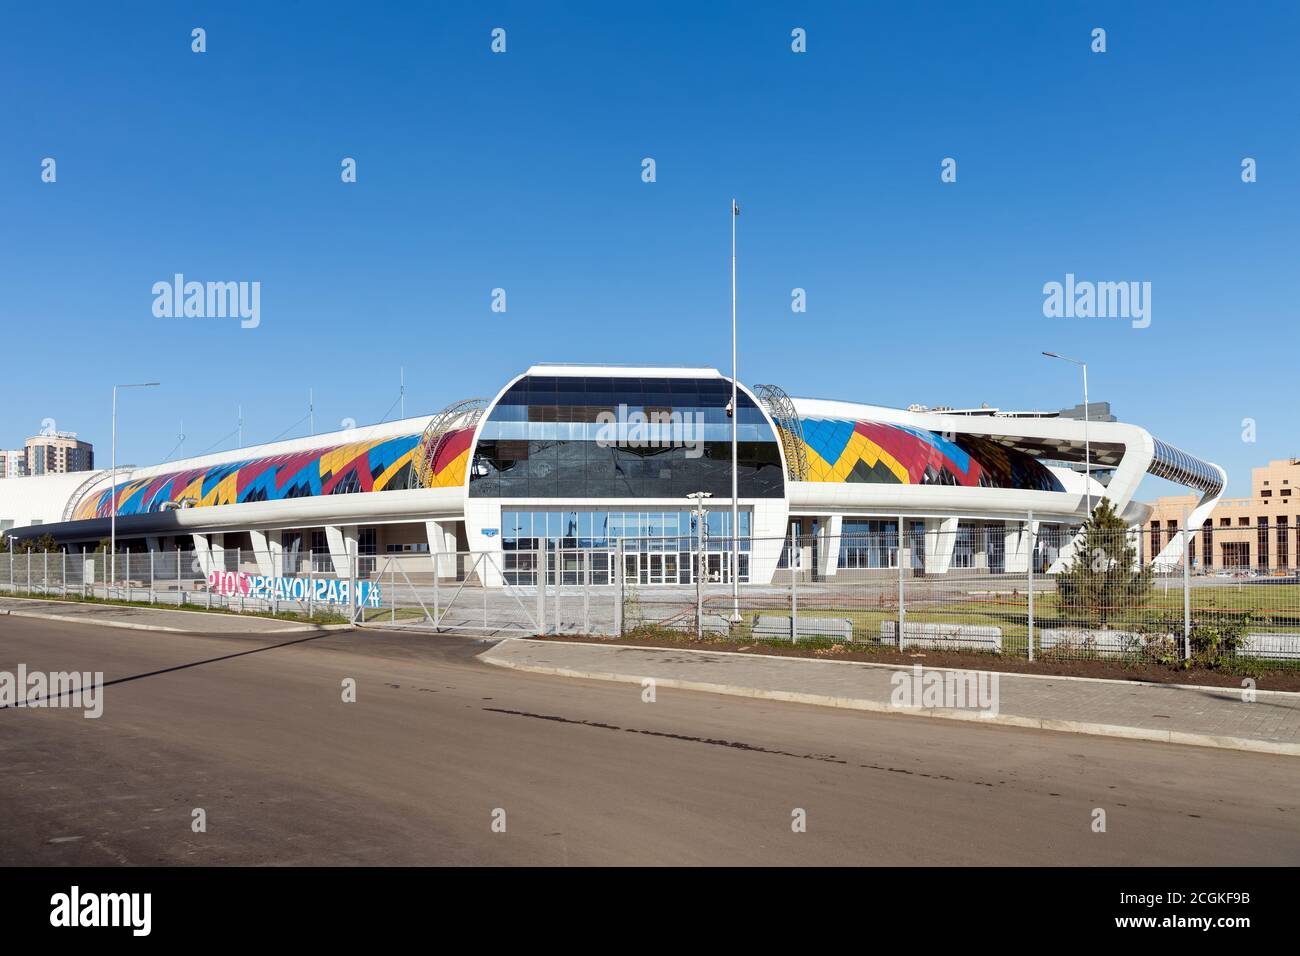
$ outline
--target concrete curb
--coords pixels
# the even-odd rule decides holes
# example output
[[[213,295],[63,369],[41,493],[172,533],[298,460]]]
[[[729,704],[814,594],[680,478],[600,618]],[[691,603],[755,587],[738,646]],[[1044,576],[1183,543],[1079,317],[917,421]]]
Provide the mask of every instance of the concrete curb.
[[[224,636],[220,633],[197,631],[191,628],[172,627],[96,618],[92,616],[81,616],[8,609],[0,609],[0,616],[14,616],[129,630],[187,634],[204,633],[204,636]],[[320,630],[329,631],[352,629],[350,624],[325,624],[319,625],[299,624],[288,626],[260,633],[272,635],[302,633]],[[201,614],[204,612],[172,612],[177,613]],[[242,634],[255,633],[246,631],[233,632]],[[201,619],[194,622],[201,624]]]
[[[177,633],[188,633],[182,629],[156,625],[150,625],[119,621],[89,619],[72,615],[53,614],[30,611],[9,610],[4,613],[11,616],[65,622],[86,624],[123,629]]]
[[[1015,727],[1071,733],[1300,757],[1300,744],[1277,743],[1246,738],[1196,734],[1085,722],[1008,715],[982,716],[976,712],[934,708],[896,708],[882,702],[859,698],[848,698],[665,678],[653,678],[656,685],[676,689],[890,714],[956,720],[999,726]],[[512,662],[492,658],[490,650],[478,656],[480,660],[495,666],[543,675],[639,684],[646,678],[638,675],[585,671]]]
[[[549,645],[592,647],[664,652],[726,655],[739,657],[781,661],[808,662],[870,668],[882,668],[894,670],[910,667],[914,664],[867,661],[837,660],[829,658],[797,657],[700,648],[621,644],[603,642],[542,640],[534,638],[513,638],[522,641],[531,641],[538,644]],[[1143,687],[1219,691],[1235,694],[1240,693],[1240,688],[1223,685],[1171,683],[1115,679],[974,668],[959,668],[926,664],[915,660],[926,670],[992,674],[1013,678],[1110,684],[1128,687]],[[1300,697],[1300,691],[1256,689],[1255,694]]]

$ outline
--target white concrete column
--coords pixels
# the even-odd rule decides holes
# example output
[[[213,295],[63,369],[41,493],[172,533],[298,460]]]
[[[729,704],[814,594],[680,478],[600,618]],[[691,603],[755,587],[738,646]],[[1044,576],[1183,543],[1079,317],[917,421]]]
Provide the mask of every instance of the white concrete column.
[[[842,515],[832,515],[821,519],[819,524],[818,547],[818,566],[820,575],[824,578],[833,578],[837,574],[840,549],[840,540],[842,533]]]
[[[959,518],[925,518],[925,539],[924,570],[926,574],[947,574],[950,568],[956,540]]]
[[[146,547],[149,552],[159,552],[162,550],[159,536],[146,536]]]
[[[199,566],[200,571],[205,577],[211,573],[215,566],[212,557],[209,536],[205,534],[194,533],[192,536],[193,540],[193,546]]]
[[[1061,533],[1069,535],[1068,539],[1059,550],[1057,558],[1048,569],[1048,574],[1059,574],[1065,571],[1071,564],[1076,551],[1082,542],[1083,535],[1082,528],[1077,529],[1072,533],[1063,528]]]
[[[222,571],[226,570],[225,559],[225,550],[224,545],[225,537],[225,533],[213,533],[208,536],[211,565],[211,569]]]
[[[456,521],[425,521],[427,539],[434,572],[439,578],[457,578],[457,553],[455,527]]]
[[[1012,573],[1023,574],[1028,572],[1029,564],[1029,548],[1030,536],[1026,528],[1026,522],[1008,521],[1004,536],[1004,569],[1006,573]]]
[[[788,539],[789,508],[787,500],[783,499],[757,499],[752,502],[750,569],[750,583],[767,584],[772,582],[783,549]]]
[[[283,542],[283,531],[277,530],[266,533],[271,561],[271,576],[283,576],[285,572],[285,560]]]
[[[469,573],[470,564],[474,562],[484,586],[501,587],[504,582],[500,568],[503,559],[501,525],[501,507],[499,502],[481,498],[468,498],[465,504],[465,527],[469,550],[473,556],[466,559],[466,573]],[[496,529],[496,534],[484,535],[484,529]],[[479,554],[487,551],[487,556],[480,559]]]
[[[250,535],[253,551],[259,574],[268,577],[276,577],[282,575],[283,556],[282,531],[263,532],[256,530],[251,530]]]
[[[973,558],[973,566],[975,570],[987,570],[989,566],[988,543],[989,536],[985,522],[972,522],[974,532],[975,550]]]
[[[350,557],[357,555],[358,535],[358,525],[341,526],[331,525],[325,527],[327,543],[336,577],[343,579],[349,578],[350,568]]]

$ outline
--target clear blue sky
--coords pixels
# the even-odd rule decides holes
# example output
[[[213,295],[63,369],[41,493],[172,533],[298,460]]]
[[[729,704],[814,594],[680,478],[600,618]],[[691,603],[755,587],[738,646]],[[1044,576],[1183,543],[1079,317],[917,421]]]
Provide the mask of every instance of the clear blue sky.
[[[119,460],[152,464],[173,450],[182,418],[191,455],[231,433],[242,402],[246,443],[274,438],[305,414],[308,387],[315,387],[318,427],[380,420],[393,404],[405,365],[410,415],[494,390],[535,361],[729,365],[729,197],[740,197],[740,377],[803,395],[875,402],[1057,408],[1080,400],[1076,370],[1038,356],[1044,348],[1089,359],[1093,400],[1111,400],[1117,415],[1230,470],[1232,494],[1248,493],[1250,465],[1300,453],[1296,427],[1300,4],[1031,2],[1014,4],[694,4],[391,4],[267,3],[10,5],[0,31],[0,247],[5,395],[0,407],[0,447],[17,446],[47,418],[92,440],[107,464],[111,383],[159,378],[164,388],[123,398]],[[261,327],[242,330],[234,319],[154,318],[151,285],[179,271],[191,279],[260,281]],[[1152,326],[1141,330],[1120,319],[1044,318],[1042,286],[1070,272],[1083,279],[1152,282]],[[357,159],[358,183],[340,182],[342,157]],[[942,158],[958,160],[958,182],[939,182]],[[507,29],[507,54],[490,53],[492,28]],[[492,288],[507,289],[508,313],[489,311]],[[791,288],[807,289],[808,312],[790,312]],[[1240,161],[1256,158],[1259,182],[1241,183]],[[807,54],[790,52],[792,28],[807,29]],[[1107,53],[1090,52],[1092,27],[1107,29]],[[191,28],[207,29],[207,53],[191,53]],[[57,159],[57,183],[40,182],[42,158]],[[657,183],[641,182],[642,158],[657,160]],[[1243,443],[1241,420],[1256,419],[1258,442]]]

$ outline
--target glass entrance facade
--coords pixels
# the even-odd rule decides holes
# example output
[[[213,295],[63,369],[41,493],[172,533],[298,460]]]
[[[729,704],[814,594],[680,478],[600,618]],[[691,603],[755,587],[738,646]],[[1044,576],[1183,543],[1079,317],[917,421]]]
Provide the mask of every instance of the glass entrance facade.
[[[628,583],[670,585],[691,583],[699,537],[694,514],[688,510],[658,511],[606,511],[549,509],[536,511],[502,510],[501,517],[503,571],[508,584],[535,584],[538,550],[544,545],[548,552],[547,583],[579,584],[589,576],[592,584],[613,584],[613,565],[619,540],[623,541],[624,571]],[[727,582],[731,581],[731,511],[708,510],[705,517],[704,537],[705,565],[709,581]],[[744,508],[740,512],[740,581],[748,581],[751,544],[751,512]]]
[[[731,397],[731,383],[725,378],[674,378],[527,376],[511,386],[488,414],[472,456],[468,494],[472,497],[523,498],[659,498],[680,501],[693,492],[709,492],[718,498],[731,496],[731,453],[732,421],[726,410]],[[739,497],[746,498],[781,498],[784,494],[784,475],[777,436],[761,408],[741,389],[736,416]]]

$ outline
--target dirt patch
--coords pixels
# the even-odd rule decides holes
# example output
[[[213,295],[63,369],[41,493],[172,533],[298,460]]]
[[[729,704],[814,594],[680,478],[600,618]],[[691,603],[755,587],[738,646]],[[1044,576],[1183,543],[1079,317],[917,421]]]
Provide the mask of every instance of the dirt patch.
[[[692,638],[642,635],[620,639],[600,636],[549,635],[531,638],[543,641],[582,641],[597,644],[682,649],[712,650],[762,655],[893,664],[987,670],[1008,673],[1097,678],[1126,681],[1241,688],[1244,675],[1203,668],[1178,669],[1154,663],[1132,663],[1103,660],[1071,660],[1051,659],[1031,661],[991,654],[935,650],[900,651],[842,644],[792,644],[735,641],[723,638],[707,638],[699,642]],[[1261,690],[1300,691],[1300,671],[1272,671],[1252,675]]]

